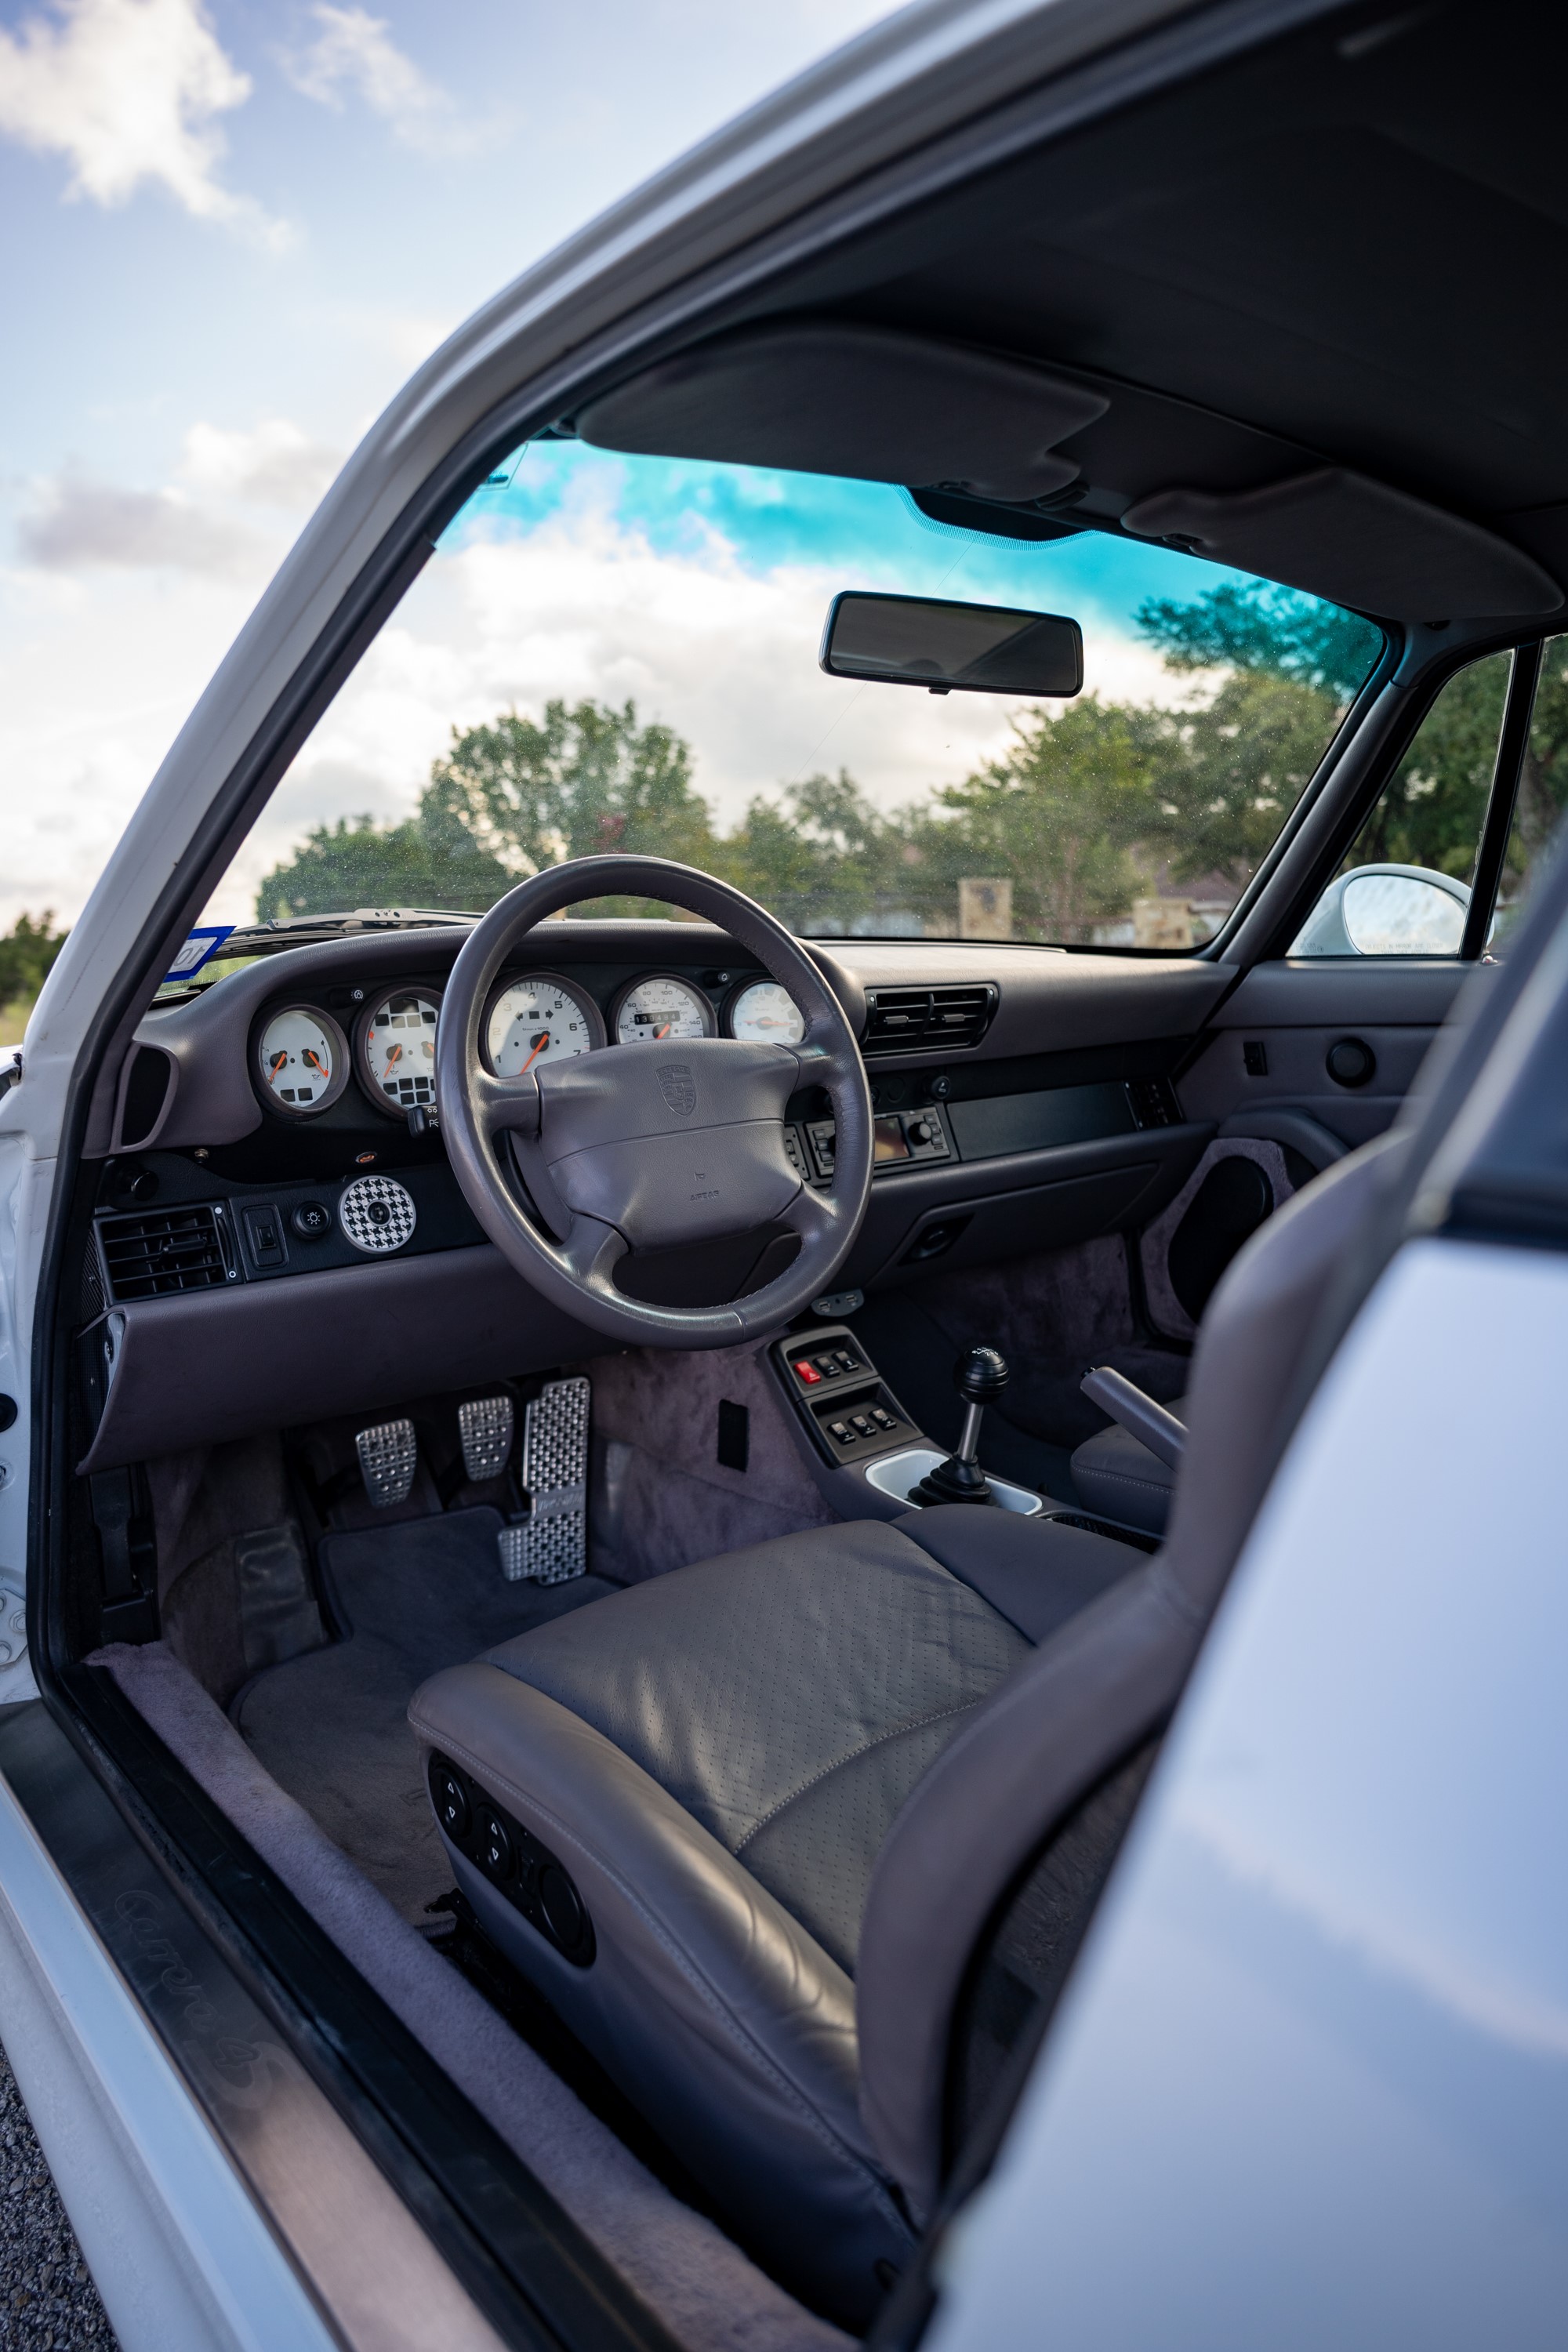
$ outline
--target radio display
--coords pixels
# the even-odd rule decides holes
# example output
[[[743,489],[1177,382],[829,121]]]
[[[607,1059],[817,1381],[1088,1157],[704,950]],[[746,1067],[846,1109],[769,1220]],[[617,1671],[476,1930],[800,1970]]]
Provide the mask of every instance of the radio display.
[[[911,1154],[900,1118],[896,1115],[879,1115],[874,1118],[874,1160],[876,1164],[910,1159]]]

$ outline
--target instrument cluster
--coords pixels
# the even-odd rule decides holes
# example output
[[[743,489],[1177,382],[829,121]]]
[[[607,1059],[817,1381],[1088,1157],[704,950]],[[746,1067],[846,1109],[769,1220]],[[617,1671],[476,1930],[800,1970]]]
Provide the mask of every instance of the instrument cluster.
[[[482,1050],[494,1075],[510,1079],[541,1065],[611,1046],[641,1046],[722,1035],[787,1045],[804,1036],[805,1020],[785,987],[765,976],[747,976],[718,995],[677,971],[653,971],[637,975],[611,994],[605,1008],[581,980],[543,970],[504,976],[490,999],[481,1026]],[[332,1108],[353,1081],[374,1108],[395,1120],[435,1105],[435,1044],[441,1006],[440,986],[423,983],[373,992],[347,1032],[331,1012],[304,1001],[272,1008],[261,1016],[253,1041],[253,1076],[263,1103],[284,1121],[310,1120]]]

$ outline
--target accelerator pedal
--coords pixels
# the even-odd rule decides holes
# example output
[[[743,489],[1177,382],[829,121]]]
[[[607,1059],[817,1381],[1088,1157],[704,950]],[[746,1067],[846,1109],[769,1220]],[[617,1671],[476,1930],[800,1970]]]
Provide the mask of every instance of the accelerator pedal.
[[[365,1491],[370,1503],[377,1508],[387,1508],[405,1502],[411,1490],[417,1465],[417,1444],[413,1422],[405,1417],[365,1428],[355,1434],[355,1444]]]
[[[557,1583],[583,1574],[586,1567],[586,1496],[591,1397],[590,1381],[582,1376],[547,1383],[526,1409],[521,1477],[532,1503],[528,1517],[500,1529],[499,1538],[501,1570],[506,1580]]]
[[[468,1481],[474,1485],[499,1476],[505,1469],[511,1452],[515,1424],[514,1404],[510,1395],[504,1392],[459,1404],[458,1417],[465,1471]]]

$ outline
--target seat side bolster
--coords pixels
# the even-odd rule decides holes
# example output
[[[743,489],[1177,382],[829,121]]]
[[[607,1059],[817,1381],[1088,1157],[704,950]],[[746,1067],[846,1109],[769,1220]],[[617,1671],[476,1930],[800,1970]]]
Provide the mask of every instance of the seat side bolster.
[[[1159,1727],[1174,1706],[1198,1643],[1200,1631],[1154,1561],[1093,1602],[1006,1679],[925,1775],[899,1815],[879,1857],[868,1898],[858,1965],[862,2113],[874,2145],[918,2212],[930,2214],[942,2179],[944,2097],[953,2017],[963,1976],[993,1910],[1021,1868],[1073,1805]]]
[[[781,2137],[851,2235],[874,2238],[879,2252],[908,2245],[908,2228],[859,2118],[855,1989],[848,1976],[800,1924],[659,1784],[597,1730],[545,1694],[483,1661],[440,1672],[416,1692],[407,1712],[417,1738],[463,1767],[554,1853],[572,1875],[595,1927],[596,1957],[588,1969],[572,1967],[451,1847],[459,1879],[492,1932],[700,2179],[712,2179],[714,2146],[725,2150],[717,2191],[749,2219],[754,2242],[765,2244],[776,2214],[776,2165]]]

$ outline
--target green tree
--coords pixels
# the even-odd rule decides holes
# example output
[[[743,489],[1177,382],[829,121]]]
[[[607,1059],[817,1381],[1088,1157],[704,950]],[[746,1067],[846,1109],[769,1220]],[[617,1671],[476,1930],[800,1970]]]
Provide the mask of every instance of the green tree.
[[[1512,657],[1503,651],[1468,665],[1445,684],[1341,868],[1387,861],[1424,866],[1468,880],[1473,869],[1493,774]]]
[[[258,894],[257,916],[265,921],[297,915],[350,911],[362,908],[413,908],[446,911],[480,910],[494,903],[516,878],[498,859],[479,850],[467,838],[448,845],[435,842],[417,818],[389,828],[365,815],[312,828],[289,861],[267,876]]]
[[[1016,721],[1012,750],[935,796],[947,822],[921,827],[917,840],[929,867],[942,874],[952,890],[961,874],[1012,877],[1016,911],[1036,935],[1065,943],[1088,941],[1097,923],[1122,912],[1151,883],[1152,847],[1171,823],[1155,788],[1170,756],[1159,714],[1100,700],[1089,693],[1053,716],[1042,714]]]
[[[434,764],[415,816],[396,826],[377,825],[369,816],[314,828],[287,863],[268,875],[258,896],[258,916],[350,910],[362,906],[416,906],[437,909],[484,909],[517,880],[566,858],[611,850],[657,855],[703,866],[710,863],[713,842],[707,805],[690,786],[690,750],[673,730],[658,723],[639,727],[634,703],[616,709],[587,699],[574,706],[553,698],[538,722],[512,709],[488,725],[453,730],[450,751]],[[595,901],[595,912],[636,911],[651,901]]]
[[[1263,582],[1222,584],[1189,601],[1147,599],[1136,614],[1137,626],[1173,671],[1215,667],[1270,675],[1321,689],[1338,704],[1348,705],[1369,674],[1383,643],[1382,631],[1361,616],[1291,590]]]
[[[910,811],[884,814],[869,803],[845,770],[834,777],[820,773],[784,789],[777,800],[756,796],[736,831],[714,845],[714,870],[748,892],[798,930],[832,933],[889,928],[919,908],[931,890],[919,873],[922,856],[910,838],[919,818]]]
[[[36,919],[26,913],[20,914],[9,933],[0,935],[0,1019],[8,1034],[0,1035],[0,1044],[14,1043],[20,1034],[44,982],[63,947],[67,932],[55,930],[52,909]]]
[[[1180,881],[1220,874],[1240,895],[1321,761],[1333,730],[1336,706],[1321,688],[1260,667],[1237,669],[1201,710],[1163,714],[1152,775],[1162,822],[1151,835],[1151,845],[1168,845],[1171,871]]]

